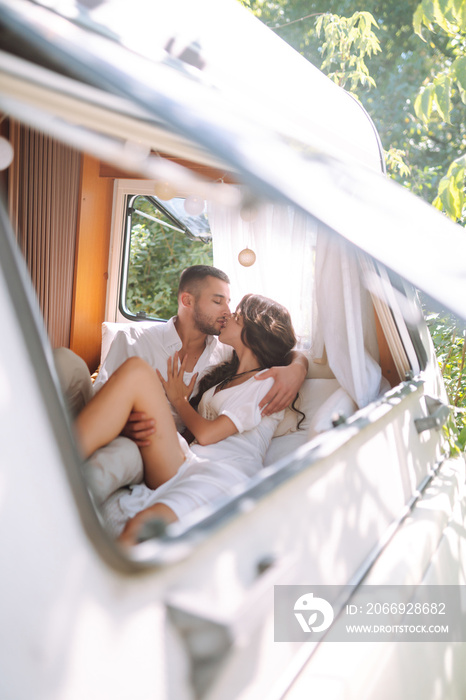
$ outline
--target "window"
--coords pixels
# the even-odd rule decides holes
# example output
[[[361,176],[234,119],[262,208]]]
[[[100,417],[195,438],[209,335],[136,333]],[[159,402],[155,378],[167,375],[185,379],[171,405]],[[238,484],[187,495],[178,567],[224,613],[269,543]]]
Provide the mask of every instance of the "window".
[[[197,215],[189,215],[184,208],[185,198],[176,197],[168,201],[161,201],[152,195],[137,194],[128,196],[126,200],[126,223],[123,271],[120,299],[120,312],[128,318],[142,318],[167,319],[176,314],[177,308],[177,290],[180,274],[185,267],[198,264],[212,265],[212,243],[209,223],[204,212]]]

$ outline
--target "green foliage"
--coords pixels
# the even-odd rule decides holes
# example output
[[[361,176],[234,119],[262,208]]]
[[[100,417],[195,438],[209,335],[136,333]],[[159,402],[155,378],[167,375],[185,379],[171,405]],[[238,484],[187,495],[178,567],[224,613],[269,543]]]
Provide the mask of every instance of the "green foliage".
[[[457,114],[456,121],[463,125],[461,143],[464,149],[466,142],[464,131],[466,95],[466,3],[462,0],[422,0],[415,11],[413,23],[416,34],[426,43],[430,42],[440,59],[431,74],[424,82],[414,104],[416,115],[428,129],[438,121],[455,126],[452,122],[453,113]],[[438,192],[432,204],[459,223],[465,223],[465,156],[460,156],[451,162],[439,183]],[[442,48],[441,53],[433,41],[432,34],[438,43],[440,37]],[[431,34],[427,39],[424,34],[426,27]]]
[[[358,85],[367,86],[375,86],[375,81],[370,75],[365,62],[366,56],[370,57],[381,50],[378,38],[372,28],[377,26],[375,19],[369,12],[356,12],[348,18],[326,13],[317,18],[316,25],[316,33],[319,38],[323,33],[324,39],[321,49],[323,60],[320,68],[336,83],[342,87],[348,87],[350,92],[354,93]]]
[[[435,31],[436,25],[442,29],[448,34],[456,33],[462,31],[466,31],[466,5],[463,0],[422,0],[419,4],[414,14],[413,22],[416,33],[425,41],[422,31],[424,26],[428,28],[431,32]]]
[[[435,207],[446,212],[451,218],[459,222],[464,221],[465,209],[465,183],[466,155],[455,160],[450,166],[447,172],[440,181],[438,189],[438,194],[432,203]]]
[[[384,156],[386,164],[388,171],[393,172],[398,172],[401,176],[406,177],[410,176],[411,171],[410,167],[406,163],[404,159],[406,155],[406,151],[399,149],[395,148],[391,148],[387,151],[384,151]]]
[[[438,361],[444,380],[450,403],[455,409],[454,424],[450,426],[450,430],[456,435],[456,440],[460,448],[464,449],[466,442],[466,379],[465,375],[466,339],[466,326],[446,311],[432,313],[426,312],[426,319],[435,348]]]
[[[417,195],[422,197],[462,225],[466,224],[465,196],[466,144],[466,0],[383,0],[281,0],[250,0],[250,9],[312,63],[336,74],[337,82],[343,84],[338,75],[342,62],[330,61],[327,47],[322,47],[320,34],[325,24],[335,23],[335,29],[328,28],[337,61],[338,33],[341,29],[343,20],[364,8],[376,21],[381,49],[370,54],[370,75],[373,80],[349,85],[355,90],[374,121],[385,147],[386,161],[391,176]],[[466,382],[464,378],[464,330],[453,317],[444,312],[434,314],[425,312],[450,399],[457,409],[455,421],[448,429],[456,433],[458,443],[463,449],[466,442]]]
[[[210,242],[206,243],[199,239],[191,240],[183,233],[170,229],[137,214],[133,214],[127,284],[126,305],[129,312],[135,315],[142,314],[153,317],[167,319],[177,313],[177,289],[180,274],[185,267],[197,264],[205,264],[212,265],[212,246]],[[153,206],[143,197],[137,199],[137,208],[144,212],[154,214]],[[166,219],[163,214],[156,212],[156,216],[162,220]]]

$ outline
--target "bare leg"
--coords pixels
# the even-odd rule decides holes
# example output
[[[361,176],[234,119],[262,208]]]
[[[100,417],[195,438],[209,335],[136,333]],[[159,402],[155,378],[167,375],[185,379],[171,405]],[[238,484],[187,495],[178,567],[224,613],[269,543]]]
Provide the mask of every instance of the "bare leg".
[[[105,445],[118,436],[126,423],[131,411],[141,411],[154,418],[156,423],[156,431],[149,446],[140,448],[144,464],[144,476],[146,484],[153,489],[170,479],[178,470],[185,458],[178,439],[176,428],[164,390],[154,370],[139,358],[130,358],[112,375],[108,381],[89,403],[84,408],[75,421],[76,434],[85,458],[89,457],[96,449]]]
[[[156,519],[163,520],[166,524],[176,521],[177,517],[171,508],[163,503],[157,503],[140,512],[128,521],[118,539],[119,543],[125,545],[133,545],[137,543],[137,537],[140,530],[144,523],[149,520]]]

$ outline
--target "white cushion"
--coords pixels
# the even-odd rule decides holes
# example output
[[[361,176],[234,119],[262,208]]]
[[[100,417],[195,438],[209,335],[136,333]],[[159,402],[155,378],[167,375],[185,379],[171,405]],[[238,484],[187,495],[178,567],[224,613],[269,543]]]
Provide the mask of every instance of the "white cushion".
[[[305,417],[300,427],[300,432],[306,432],[315,413],[322,405],[340,386],[336,379],[313,378],[305,380],[299,392],[299,397],[296,403],[296,407],[304,413]],[[288,407],[285,411],[285,416],[278,425],[274,434],[274,438],[290,434],[296,431],[298,423],[302,416]]]
[[[332,421],[339,415],[343,415],[347,418],[357,411],[357,406],[354,401],[344,389],[340,387],[324,402],[313,416],[310,422],[308,430],[308,438],[310,439],[316,435],[332,428],[333,426]]]
[[[89,369],[85,361],[72,351],[64,347],[54,349],[54,360],[62,391],[65,397],[70,414],[74,417],[80,412],[93,395],[92,383]]]
[[[332,421],[337,414],[341,413],[348,417],[357,410],[357,406],[345,390],[341,388],[336,379],[306,379],[300,392],[300,399],[298,405],[306,415],[300,430],[296,429],[299,416],[287,408],[285,416],[277,428],[265,457],[264,466],[268,466],[288,455],[320,433],[333,428]]]
[[[112,322],[106,321],[102,323],[102,336],[101,353],[100,364],[103,364],[110,348],[112,342],[117,332],[121,330],[125,331],[129,331],[132,327],[136,326],[139,328],[145,328],[154,325],[154,322],[150,321],[132,322]]]
[[[87,460],[83,466],[84,475],[87,483],[98,505],[102,504],[110,495],[123,486],[142,482],[143,476],[143,464],[139,447],[131,440],[120,435],[107,445],[98,450]]]

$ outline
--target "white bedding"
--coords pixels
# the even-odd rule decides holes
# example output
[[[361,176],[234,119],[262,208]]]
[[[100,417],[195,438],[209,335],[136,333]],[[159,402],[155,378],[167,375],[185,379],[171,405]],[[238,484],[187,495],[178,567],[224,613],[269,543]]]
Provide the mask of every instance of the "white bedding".
[[[305,380],[296,406],[305,413],[305,418],[298,430],[297,425],[300,416],[290,409],[285,410],[285,416],[277,428],[266,456],[264,464],[268,466],[288,455],[300,446],[320,433],[332,428],[332,420],[336,414],[343,413],[347,418],[356,411],[356,404],[340,386],[336,379],[322,378],[310,378]],[[108,445],[98,450],[83,466],[84,475],[97,504],[101,507],[120,488],[141,482],[143,477],[143,467],[140,453],[136,445],[130,439],[118,437]],[[74,414],[76,399],[80,406],[82,401],[89,398],[90,379],[86,364],[69,350],[59,349],[56,353],[58,372],[62,387],[70,409]]]

